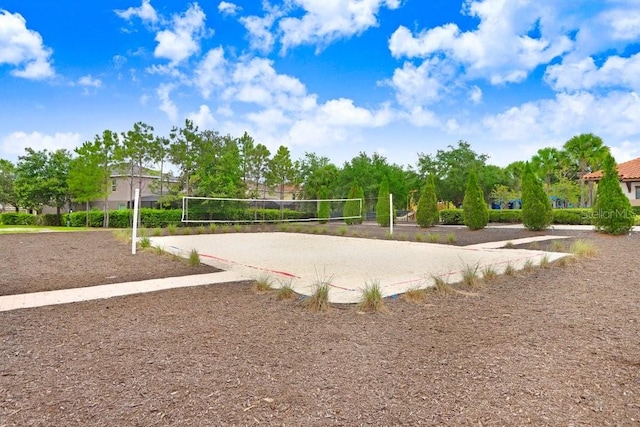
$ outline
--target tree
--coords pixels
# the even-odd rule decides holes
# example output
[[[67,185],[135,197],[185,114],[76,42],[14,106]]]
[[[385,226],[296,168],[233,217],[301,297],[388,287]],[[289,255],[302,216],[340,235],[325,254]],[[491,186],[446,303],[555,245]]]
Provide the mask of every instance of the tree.
[[[435,179],[433,175],[429,175],[426,183],[418,202],[416,214],[416,222],[421,227],[430,227],[439,223],[440,220],[435,185]]]
[[[2,209],[0,211],[4,209],[5,205],[10,204],[18,213],[19,207],[18,199],[14,189],[14,182],[16,178],[16,166],[11,162],[4,159],[0,159],[0,205],[2,205]]]
[[[603,175],[601,180],[598,185],[595,203],[593,207],[593,224],[597,230],[608,234],[619,235],[628,233],[634,225],[635,217],[629,200],[624,194],[620,186],[617,168],[613,157],[609,153],[605,158],[603,168]]]
[[[380,226],[385,227],[390,225],[391,218],[390,197],[389,184],[387,178],[383,177],[382,181],[379,188],[378,196],[376,206],[376,218],[377,222]]]
[[[522,214],[523,224],[528,230],[537,231],[545,230],[552,223],[553,217],[553,213],[551,204],[549,198],[545,192],[542,183],[532,171],[530,166],[527,162],[524,172],[522,186]]]
[[[182,183],[182,187],[187,196],[191,196],[192,186],[191,180],[197,158],[197,153],[193,148],[198,145],[200,138],[198,131],[198,127],[193,124],[193,121],[186,119],[184,127],[180,128],[173,127],[170,133],[170,140],[169,157],[170,161],[180,169],[180,179]]]
[[[318,218],[320,219],[319,223],[323,224],[327,223],[330,217],[330,203],[328,199],[329,197],[327,189],[321,189],[320,196],[321,200],[318,204]]]
[[[154,145],[153,127],[141,122],[137,122],[133,124],[133,129],[122,133],[122,143],[116,148],[115,155],[117,160],[122,162],[128,171],[130,191],[129,192],[130,208],[133,208],[134,184],[136,176],[138,180],[138,188],[142,191],[144,182],[143,178],[158,149]]]
[[[67,177],[70,159],[70,154],[65,150],[58,150],[50,153],[48,150],[36,151],[30,148],[26,148],[27,155],[19,157],[19,161],[16,167],[16,178],[14,186],[17,198],[21,206],[40,212],[45,205],[55,206],[59,218],[61,209],[69,199],[69,194],[67,182]]]
[[[267,185],[277,187],[279,193],[279,197],[282,201],[285,197],[285,190],[286,186],[292,183],[295,178],[296,172],[294,165],[291,159],[290,152],[288,148],[284,146],[280,146],[272,159],[268,162],[266,176],[266,181]]]
[[[463,215],[464,223],[470,230],[477,230],[486,227],[489,219],[489,211],[481,188],[478,182],[477,176],[475,170],[470,170],[463,201]]]
[[[259,191],[261,184],[263,189],[263,199],[266,194],[267,185],[266,180],[267,171],[269,166],[269,162],[270,152],[266,146],[259,143],[248,153],[248,167],[249,179],[253,186],[252,197],[260,197]]]
[[[560,162],[561,164],[561,155],[558,149],[551,147],[544,147],[546,148],[539,149],[535,155],[531,158],[531,168],[534,173],[545,182],[545,189],[549,195],[552,183],[557,179],[557,176],[561,169]]]
[[[105,171],[102,167],[102,153],[100,145],[95,142],[86,142],[75,150],[77,156],[71,160],[69,167],[69,172],[67,180],[72,200],[82,203],[85,203],[86,207],[85,223],[88,228],[89,224],[89,203],[94,200],[102,199],[108,191],[105,185]]]
[[[459,141],[456,147],[449,145],[447,150],[438,150],[435,156],[427,155],[419,153],[418,166],[419,173],[423,176],[430,174],[435,176],[437,192],[442,200],[453,202],[455,205],[459,205],[463,200],[464,196],[464,190],[471,170],[476,171],[478,178],[485,165],[488,156],[484,154],[479,155],[472,150],[469,143],[463,141]],[[487,196],[490,190],[495,183],[488,183]]]
[[[332,195],[337,183],[338,171],[337,167],[325,156],[320,157],[313,153],[305,153],[305,157],[299,161],[299,174],[298,181],[302,184],[303,192],[302,197],[309,200],[320,199],[320,191],[326,188],[328,196]]]
[[[362,223],[362,210],[360,205],[363,201],[359,199],[358,195],[361,191],[361,187],[359,186],[357,182],[354,182],[351,187],[347,196],[349,200],[345,203],[343,211],[343,215],[346,219],[345,220],[346,224],[350,225]]]
[[[104,180],[103,187],[104,191],[103,206],[103,227],[108,228],[109,226],[109,215],[108,196],[111,190],[110,180],[116,157],[115,154],[120,142],[118,136],[118,134],[110,130],[104,130],[102,136],[96,135],[94,141],[100,154],[100,164],[103,171],[102,175]]]
[[[583,134],[573,137],[564,144],[563,148],[568,166],[573,167],[577,170],[577,177],[580,183],[581,190],[580,199],[580,207],[586,206],[585,187],[583,176],[592,171],[600,169],[603,161],[608,152],[600,137],[590,134]]]
[[[499,184],[494,187],[490,195],[491,200],[499,204],[500,209],[504,209],[510,201],[517,198],[518,194],[514,191],[505,185]]]
[[[169,154],[169,148],[170,142],[168,138],[162,137],[156,137],[150,145],[150,157],[153,162],[160,167],[160,177],[158,187],[153,189],[158,192],[161,200],[163,198],[165,189],[164,185],[165,179],[165,173],[164,169],[165,163]]]

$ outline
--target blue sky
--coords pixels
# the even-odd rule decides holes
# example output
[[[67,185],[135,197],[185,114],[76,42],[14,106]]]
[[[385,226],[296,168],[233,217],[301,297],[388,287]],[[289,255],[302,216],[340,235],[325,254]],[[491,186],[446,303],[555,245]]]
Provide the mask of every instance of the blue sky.
[[[124,133],[140,120],[154,127],[156,135],[165,135],[189,118],[201,128],[239,137],[246,131],[274,153],[279,145],[288,145],[295,160],[310,151],[330,158],[338,167],[361,152],[381,154],[394,164],[415,165],[419,153],[432,153],[465,139],[476,152],[490,155],[489,163],[504,166],[515,160],[528,160],[540,147],[559,147],[574,135],[591,132],[601,136],[619,162],[640,156],[640,10],[638,0],[364,0],[204,1],[189,3],[164,0],[96,1],[0,0],[0,157],[15,162],[27,146],[38,150],[76,147],[107,129]]]

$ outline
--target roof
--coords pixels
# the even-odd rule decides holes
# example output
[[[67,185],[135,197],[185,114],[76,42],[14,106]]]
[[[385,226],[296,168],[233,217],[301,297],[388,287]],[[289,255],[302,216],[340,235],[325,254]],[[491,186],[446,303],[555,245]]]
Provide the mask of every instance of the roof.
[[[619,178],[622,181],[640,181],[640,157],[635,159],[625,162],[618,164],[617,167]],[[589,181],[597,181],[601,179],[603,175],[603,170],[600,170],[584,175],[583,179]]]

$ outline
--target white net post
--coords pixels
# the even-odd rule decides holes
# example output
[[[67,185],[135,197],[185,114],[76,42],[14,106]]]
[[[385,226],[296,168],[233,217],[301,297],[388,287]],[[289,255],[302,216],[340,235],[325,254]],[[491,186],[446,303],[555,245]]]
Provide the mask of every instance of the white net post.
[[[389,214],[390,226],[390,236],[394,235],[393,234],[394,218],[393,199],[393,194],[390,194],[389,200],[390,208]]]
[[[139,199],[139,194],[140,190],[136,187],[134,194],[134,208],[132,234],[132,246],[131,250],[133,255],[137,254],[136,253],[137,241],[137,227],[138,221]]]

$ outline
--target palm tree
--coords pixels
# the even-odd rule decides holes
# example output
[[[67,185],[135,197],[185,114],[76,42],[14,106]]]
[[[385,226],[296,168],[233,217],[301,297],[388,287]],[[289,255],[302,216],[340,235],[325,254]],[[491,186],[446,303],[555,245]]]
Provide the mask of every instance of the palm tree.
[[[571,165],[577,169],[577,176],[579,180],[581,189],[580,200],[580,207],[585,207],[585,183],[583,179],[584,175],[594,170],[598,170],[609,151],[600,137],[590,134],[583,134],[573,137],[565,143],[563,147],[566,156]]]

